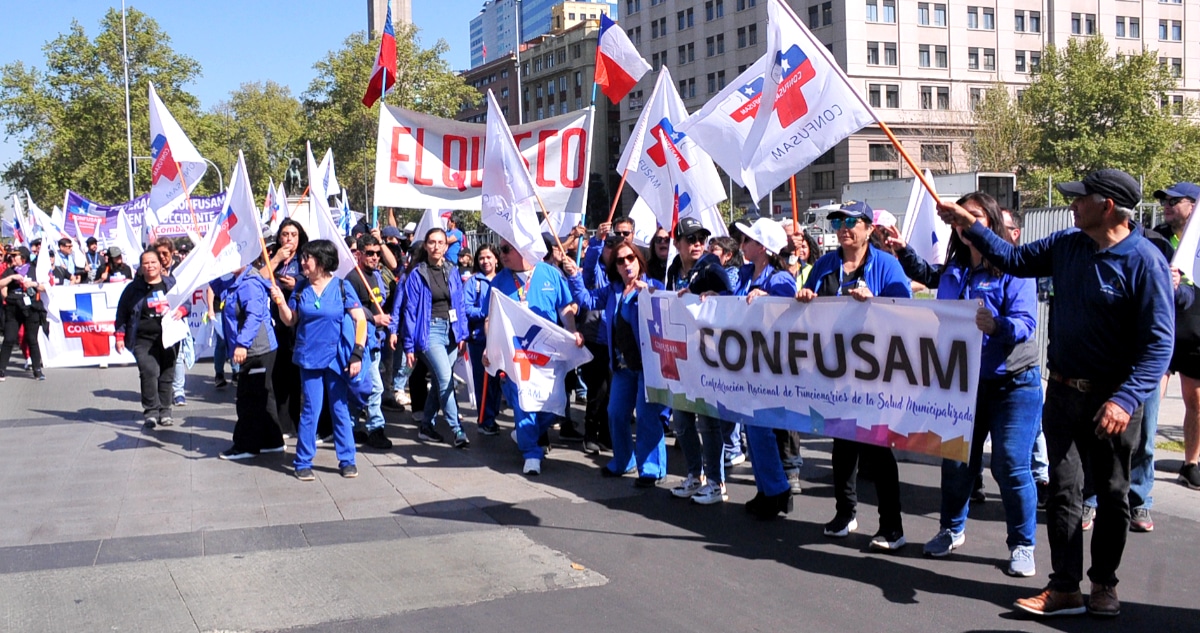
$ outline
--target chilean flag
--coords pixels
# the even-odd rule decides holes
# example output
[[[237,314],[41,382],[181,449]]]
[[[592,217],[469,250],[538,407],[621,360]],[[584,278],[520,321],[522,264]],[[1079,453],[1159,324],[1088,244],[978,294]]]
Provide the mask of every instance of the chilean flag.
[[[618,103],[651,68],[638,52],[623,30],[605,14],[601,14],[601,26],[598,42],[594,80],[613,103]]]
[[[373,68],[370,81],[361,103],[369,108],[395,85],[397,72],[397,59],[395,33],[392,23],[391,4],[389,0],[384,30],[380,38],[380,47]]]

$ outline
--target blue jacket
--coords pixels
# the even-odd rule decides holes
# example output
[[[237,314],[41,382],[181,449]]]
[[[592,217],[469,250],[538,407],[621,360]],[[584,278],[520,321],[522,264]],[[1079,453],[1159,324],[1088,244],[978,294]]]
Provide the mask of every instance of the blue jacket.
[[[779,271],[768,263],[757,279],[753,278],[754,264],[744,264],[737,273],[738,283],[734,286],[732,294],[738,296],[747,296],[750,290],[757,288],[762,290],[771,296],[793,297],[797,294],[796,279],[787,270]]]
[[[593,236],[589,240],[587,249],[580,267],[583,275],[583,280],[587,288],[592,289],[607,281],[605,266],[601,259],[604,244],[603,240]]]
[[[484,329],[485,317],[485,307],[483,303],[484,299],[491,296],[486,292],[492,282],[482,273],[476,273],[467,280],[464,290],[464,302],[469,332],[467,340],[473,343],[482,344],[486,342],[486,334]]]
[[[1036,324],[1037,294],[1036,282],[1006,274],[997,276],[985,268],[972,271],[953,261],[943,265],[931,265],[909,248],[904,247],[897,254],[905,272],[912,280],[937,290],[937,299],[944,300],[980,299],[992,313],[996,323],[996,330],[992,335],[984,334],[981,356],[981,379],[1001,378],[1011,373],[1024,370],[1036,364],[1039,356],[1034,337]]]
[[[403,341],[404,352],[422,352],[428,349],[429,329],[431,322],[432,297],[428,281],[428,266],[424,262],[410,273],[405,282]],[[451,306],[458,318],[451,324],[455,342],[467,341],[468,331],[466,312],[464,302],[462,281],[455,264],[446,259],[442,264],[447,268],[447,277],[450,294]]]
[[[247,266],[243,272],[234,279],[232,283],[222,288],[218,295],[223,303],[222,315],[223,333],[230,351],[238,347],[245,348],[249,356],[260,356],[278,348],[271,320],[269,292],[271,285],[253,266]],[[242,318],[239,326],[239,314]]]
[[[1057,232],[1041,240],[1016,247],[1007,243],[978,221],[963,234],[997,267],[1018,277],[1052,277],[1056,291],[1050,317],[1048,358],[1050,369],[1069,378],[1090,380],[1103,387],[1117,389],[1111,399],[1130,414],[1148,398],[1166,371],[1173,352],[1174,312],[1172,284],[1166,258],[1144,237],[1136,223],[1130,236],[1106,250],[1098,250],[1096,242],[1076,228]]]
[[[603,309],[601,320],[603,329],[608,333],[606,342],[609,354],[610,366],[616,357],[613,352],[611,328],[615,322],[615,315],[618,309],[622,309],[622,317],[633,326],[633,332],[636,344],[640,345],[640,329],[637,318],[637,297],[622,305],[620,301],[624,288],[622,282],[611,282],[609,285],[594,289],[587,289],[582,275],[578,273],[567,280],[574,299],[582,308],[590,310]],[[642,280],[656,290],[663,290],[665,286],[660,282],[643,274]]]
[[[868,255],[864,266],[863,279],[874,296],[911,298],[911,286],[898,260],[890,254],[869,245]],[[841,247],[836,250],[828,253],[817,260],[803,286],[820,294],[821,286],[826,275],[837,272],[843,261]]]

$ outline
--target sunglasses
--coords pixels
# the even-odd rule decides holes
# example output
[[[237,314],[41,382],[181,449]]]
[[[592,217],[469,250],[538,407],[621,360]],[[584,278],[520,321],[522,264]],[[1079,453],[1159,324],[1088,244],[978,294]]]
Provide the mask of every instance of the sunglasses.
[[[681,239],[685,239],[688,244],[692,245],[705,243],[706,239],[699,233],[694,233]]]
[[[618,261],[621,263],[631,263],[637,260],[636,256],[632,254],[627,255],[622,257],[618,257]]]
[[[1163,207],[1171,206],[1175,206],[1188,198],[1182,197],[1175,197],[1163,199],[1161,203]]]
[[[631,236],[632,235],[632,231],[613,231],[612,234],[626,238]]]
[[[847,218],[841,218],[831,219],[830,222],[831,226],[835,231],[843,228],[852,229],[861,221],[861,218],[851,217]]]
[[[363,252],[364,256],[369,257],[377,257],[381,256],[381,250],[366,250],[361,252]]]
[[[499,249],[501,253],[507,255],[513,252],[514,248],[511,245],[505,244],[501,245]]]

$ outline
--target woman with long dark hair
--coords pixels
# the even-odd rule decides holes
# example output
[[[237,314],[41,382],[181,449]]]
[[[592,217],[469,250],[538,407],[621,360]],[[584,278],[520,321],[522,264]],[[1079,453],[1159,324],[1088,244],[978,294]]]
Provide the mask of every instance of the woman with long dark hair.
[[[665,280],[667,269],[669,265],[668,257],[670,250],[670,234],[660,226],[650,241],[646,273],[652,279]]]
[[[870,236],[873,231],[873,210],[864,203],[851,201],[827,216],[838,238],[839,248],[819,258],[804,286],[796,295],[798,301],[807,302],[817,297],[849,297],[862,302],[874,296],[910,298],[911,294],[910,284],[896,258],[870,245]],[[824,526],[824,534],[829,537],[842,538],[857,530],[857,477],[860,461],[865,460],[871,463],[878,500],[879,529],[870,542],[871,549],[894,551],[906,545],[901,513],[898,467],[893,451],[887,447],[834,438],[833,442],[832,463],[837,514],[834,519]]]
[[[602,476],[619,477],[637,468],[636,487],[652,488],[667,475],[664,428],[659,418],[663,407],[646,400],[638,324],[638,295],[640,290],[647,288],[663,289],[662,283],[646,275],[646,262],[641,252],[628,238],[614,249],[613,255],[606,268],[609,284],[588,291],[572,259],[563,263],[574,300],[587,310],[604,310],[603,325],[609,328],[608,344],[612,373],[608,411],[613,457],[601,470]],[[636,408],[636,443],[630,426]]]
[[[297,282],[289,300],[279,287],[272,287],[272,298],[284,323],[295,327],[296,335],[292,361],[300,368],[302,404],[296,444],[295,476],[302,481],[315,480],[311,462],[315,454],[316,428],[322,405],[328,395],[340,473],[347,478],[357,477],[355,442],[353,438],[353,422],[350,416],[348,379],[356,377],[361,370],[367,334],[365,314],[351,285],[333,275],[339,265],[337,248],[331,241],[321,239],[309,242],[299,249],[300,268],[303,278]],[[344,318],[348,314],[354,321],[353,346],[344,365],[339,356],[340,348],[350,342],[344,340]]]
[[[410,366],[420,354],[433,377],[434,397],[426,399],[423,418],[418,437],[428,441],[441,441],[440,435],[434,430],[437,412],[441,409],[454,437],[454,448],[467,448],[470,443],[462,428],[455,394],[452,368],[467,342],[467,312],[464,305],[462,281],[455,263],[447,260],[447,233],[439,228],[429,229],[424,239],[425,262],[418,264],[408,276],[405,283],[404,327],[403,338],[404,350]]]
[[[467,346],[472,369],[476,402],[482,414],[479,423],[479,432],[484,435],[497,435],[498,431],[495,419],[499,409],[500,383],[499,379],[485,379],[485,370],[482,359],[486,345],[485,316],[486,306],[482,305],[487,291],[498,269],[498,258],[490,245],[484,244],[477,248],[474,255],[474,273],[465,282],[464,301],[469,331]],[[483,388],[486,381],[487,387],[485,395]]]
[[[274,322],[275,337],[278,347],[272,372],[277,420],[285,438],[295,434],[301,410],[300,369],[292,360],[295,342],[295,329],[283,323],[277,306],[272,305],[271,311]],[[285,301],[289,300],[298,282],[303,280],[299,257],[300,250],[309,240],[304,228],[294,219],[288,218],[281,222],[275,238],[275,252],[266,266],[260,269],[261,276],[275,279],[276,285],[281,289]]]
[[[35,279],[35,269],[29,262],[29,250],[22,246],[11,251],[11,264],[0,273],[0,289],[4,289],[6,296],[0,321],[3,325],[4,340],[0,350],[0,381],[5,380],[7,367],[13,348],[18,346],[18,339],[22,336],[29,353],[34,379],[44,380],[41,353],[37,335],[46,311],[39,294],[46,289],[43,283]]]
[[[172,410],[173,383],[180,343],[165,347],[162,342],[162,319],[167,316],[169,307],[166,294],[175,284],[174,278],[166,275],[162,251],[151,248],[142,253],[139,270],[134,280],[123,291],[119,300],[114,325],[117,352],[121,352],[129,346],[135,358],[139,372],[141,398],[145,430],[151,430],[159,426],[173,425]],[[174,318],[181,318],[187,314],[186,304],[176,310]]]
[[[972,243],[961,238],[962,229],[956,227],[949,240],[945,265],[931,265],[909,248],[894,227],[883,228],[889,246],[895,249],[906,274],[914,281],[936,289],[938,300],[975,300],[981,303],[976,316],[976,325],[984,333],[974,426],[968,463],[943,459],[941,473],[941,496],[940,531],[923,547],[926,556],[945,557],[965,542],[965,527],[973,484],[981,472],[985,440],[991,434],[991,468],[1001,492],[1008,532],[1009,563],[1005,573],[1023,577],[1035,575],[1034,557],[1037,496],[1031,470],[1031,454],[1040,426],[1042,394],[1038,351],[1034,337],[1037,304],[1035,280],[1006,275],[987,262]],[[974,192],[956,201],[1005,242],[1014,243],[996,199],[984,192]]]

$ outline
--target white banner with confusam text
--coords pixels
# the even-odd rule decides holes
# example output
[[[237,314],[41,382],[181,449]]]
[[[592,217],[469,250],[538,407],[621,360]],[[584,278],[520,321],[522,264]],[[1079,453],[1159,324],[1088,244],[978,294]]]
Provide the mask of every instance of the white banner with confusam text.
[[[374,197],[378,206],[467,210],[481,210],[485,125],[444,119],[388,105],[380,108]],[[590,165],[591,107],[512,128],[513,136],[526,162],[536,190],[550,213],[584,213],[586,204]]]
[[[972,301],[939,301],[878,298],[863,302],[846,298],[817,299],[806,305],[787,298],[760,297],[747,306],[745,298],[717,297],[701,301],[694,295],[644,291],[639,301],[639,322],[647,398],[654,402],[732,422],[792,430],[966,461],[972,435],[983,336],[974,323],[976,307]]]
[[[130,282],[88,285],[54,286],[43,293],[43,300],[47,309],[48,332],[39,332],[39,343],[45,366],[49,368],[97,366],[103,364],[131,364],[135,361],[128,348],[123,353],[117,353],[113,334],[117,307],[122,292]],[[190,312],[187,320],[194,342],[196,358],[212,358],[214,345],[214,323],[204,318],[207,311],[203,288],[194,292],[187,303]]]

